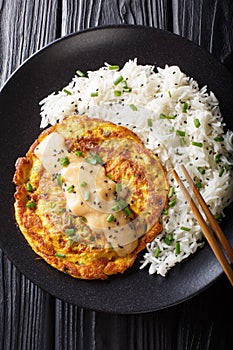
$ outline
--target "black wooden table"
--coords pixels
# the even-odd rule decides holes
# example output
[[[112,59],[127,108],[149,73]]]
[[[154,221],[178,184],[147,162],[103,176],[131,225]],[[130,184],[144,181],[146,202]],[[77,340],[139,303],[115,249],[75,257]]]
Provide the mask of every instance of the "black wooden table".
[[[233,292],[232,288],[224,275],[213,285],[192,299],[170,308],[151,313],[134,315],[115,315],[86,310],[63,302],[46,293],[23,276],[0,249],[0,349],[41,349],[99,349],[154,349],[158,350],[169,349],[205,350],[212,349],[233,349]],[[233,72],[232,54],[233,50],[233,0],[56,0],[0,0],[0,85],[2,85],[14,70],[25,60],[42,47],[56,39],[73,32],[92,27],[111,24],[138,24],[159,28],[173,32],[191,40],[203,47],[224,64]]]

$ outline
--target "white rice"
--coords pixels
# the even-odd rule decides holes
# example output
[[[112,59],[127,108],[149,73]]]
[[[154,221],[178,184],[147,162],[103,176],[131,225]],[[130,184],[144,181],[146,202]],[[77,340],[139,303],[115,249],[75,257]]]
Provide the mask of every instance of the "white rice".
[[[138,65],[136,59],[127,62],[121,70],[110,70],[108,64],[96,71],[89,71],[85,77],[74,76],[71,82],[59,92],[52,94],[41,101],[41,128],[55,124],[68,115],[75,113],[81,114],[86,113],[90,116],[94,116],[127,126],[139,135],[150,149],[157,154],[168,172],[168,179],[170,186],[174,188],[174,193],[170,201],[175,200],[175,205],[168,209],[168,213],[162,216],[163,232],[156,237],[152,243],[148,245],[141,268],[149,265],[149,274],[155,273],[165,276],[169,269],[195,252],[202,243],[202,233],[171,173],[174,167],[182,178],[179,168],[179,164],[184,163],[188,171],[197,183],[202,183],[201,193],[214,215],[224,216],[223,210],[233,199],[233,174],[229,169],[233,162],[233,131],[228,131],[224,134],[224,126],[217,99],[212,92],[208,93],[206,85],[199,90],[197,82],[183,73],[177,66],[165,66],[165,68],[157,68],[158,72],[154,72],[154,67],[149,65]],[[122,82],[114,86],[113,82],[121,75],[127,82],[127,86],[131,88],[132,92],[123,92]],[[172,234],[172,240],[168,244],[163,240],[168,234]],[[168,116],[174,116],[174,119],[161,119],[161,114]],[[122,91],[121,96],[114,96],[114,90]],[[198,167],[205,168],[205,175],[199,172]],[[185,132],[185,136],[177,135],[177,130]],[[223,141],[215,141],[216,137],[223,137]],[[148,119],[152,119],[152,126],[148,126]],[[91,97],[93,92],[97,92],[99,96]],[[180,253],[176,251],[177,243],[180,247]],[[200,142],[199,147],[191,142]],[[200,127],[195,125],[195,118]],[[216,160],[219,156],[221,161]]]

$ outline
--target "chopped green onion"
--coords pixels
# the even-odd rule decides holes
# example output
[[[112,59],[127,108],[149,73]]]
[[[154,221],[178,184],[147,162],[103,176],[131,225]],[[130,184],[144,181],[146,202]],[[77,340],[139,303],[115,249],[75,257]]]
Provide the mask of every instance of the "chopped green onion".
[[[63,185],[62,184],[62,177],[59,173],[56,178],[57,184],[59,186]]]
[[[66,235],[71,235],[75,233],[75,229],[73,228],[68,228],[70,229],[66,229],[65,232]]]
[[[168,245],[171,245],[174,240],[173,235],[174,234],[170,233],[164,238],[164,242]]]
[[[132,215],[132,211],[128,208],[130,207],[126,207],[125,206],[124,211],[127,216],[131,216]]]
[[[102,164],[103,162],[102,158],[97,154],[93,154],[93,156],[92,154],[90,158],[89,156],[86,160],[89,164],[95,165],[98,164]]]
[[[56,203],[51,203],[50,206],[53,210],[56,206]]]
[[[174,195],[174,191],[175,193],[174,187],[171,186],[169,192],[168,197],[170,198]]]
[[[122,80],[123,82],[124,77],[123,79],[122,75],[121,75],[113,81],[114,86],[115,85],[118,85]]]
[[[68,187],[67,190],[68,193],[72,193],[74,190],[74,185],[72,185]]]
[[[221,214],[218,214],[218,213],[214,215],[214,217],[216,221],[220,221],[221,219]]]
[[[179,136],[185,136],[185,131],[180,130],[176,130],[176,134]]]
[[[192,229],[184,226],[181,226],[180,229],[184,231],[188,231],[187,232],[191,230]]]
[[[36,202],[32,201],[31,201],[27,203],[26,206],[26,207],[31,209],[36,207]]]
[[[98,92],[96,91],[97,92],[93,92],[89,95],[92,97],[97,97],[98,96]]]
[[[124,208],[128,206],[128,203],[123,200],[125,199],[119,198],[118,202],[122,209],[123,208]]]
[[[180,254],[180,243],[178,242],[176,242],[175,251],[176,256],[177,255]]]
[[[133,111],[137,111],[137,107],[133,104],[130,104],[130,107]]]
[[[122,189],[122,185],[119,183],[117,183],[116,186],[116,192],[120,192]]]
[[[173,126],[169,129],[170,132],[174,132],[174,130],[175,130]]]
[[[159,117],[161,118],[159,119],[175,119],[175,116],[173,115],[166,115],[162,113],[161,113]]]
[[[90,199],[90,191],[85,191],[84,196],[84,200],[87,201]]]
[[[119,90],[114,90],[114,95],[117,96],[121,96],[121,91]]]
[[[63,89],[64,92],[68,95],[72,95],[72,93],[68,90],[67,89]]]
[[[223,177],[222,176],[224,172],[224,168],[221,168],[219,172],[219,177]]]
[[[85,72],[84,74],[81,70],[77,70],[76,73],[77,75],[81,77],[85,77]]]
[[[83,155],[82,151],[78,150],[80,151],[76,151],[75,154],[76,156],[81,157]]]
[[[216,163],[219,163],[221,161],[221,157],[218,153],[218,155],[216,155],[215,160]]]
[[[224,140],[224,138],[220,136],[221,137],[216,137],[215,136],[214,141],[219,142],[225,141]]]
[[[33,188],[31,184],[31,183],[28,182],[26,185],[26,188],[28,192],[33,192]]]
[[[172,96],[170,90],[168,90],[168,94],[171,99],[171,97]]]
[[[168,203],[168,205],[170,208],[174,207],[174,206],[176,203],[176,199],[173,200]]]
[[[163,209],[162,214],[164,215],[168,215],[168,210],[167,209]]]
[[[108,66],[108,69],[111,70],[118,70],[119,68],[119,66],[117,65],[112,65]]]
[[[107,218],[107,222],[113,222],[115,218],[113,214],[110,214]]]
[[[60,160],[60,164],[63,166],[68,166],[70,162],[69,163],[69,159],[66,155],[66,157],[62,157]]]
[[[193,141],[192,144],[192,145],[200,148],[204,146],[203,145],[201,142],[197,142]]]
[[[157,258],[158,258],[158,256],[160,252],[160,248],[158,247],[157,247],[154,253],[154,257]]]
[[[123,89],[128,87],[127,82],[128,81],[124,80],[123,79],[122,84]]]
[[[147,123],[148,127],[152,127],[153,123],[152,119],[147,119]]]
[[[82,186],[80,187],[86,187],[87,185],[88,184],[84,181],[83,182],[82,181],[80,185]]]
[[[187,143],[186,142],[185,138],[180,138],[180,145],[183,146]]]
[[[225,167],[226,171],[228,171],[232,170],[232,165],[228,164],[226,164]]]
[[[131,92],[132,90],[132,88],[130,87],[123,87],[123,91],[126,92]]]
[[[198,118],[195,118],[194,120],[194,124],[196,128],[198,128],[202,125],[201,124]]]
[[[187,113],[188,105],[188,103],[186,102],[183,103],[182,111],[183,113]]]
[[[55,254],[56,257],[64,258],[67,256],[63,253],[57,252]]]
[[[198,184],[197,182],[195,186],[197,186],[195,187],[199,189],[203,187],[202,183],[201,182],[198,182]]]
[[[121,209],[119,205],[114,205],[112,208],[113,211],[119,211]]]
[[[110,135],[110,131],[108,130],[104,130],[104,136],[109,136]]]
[[[203,167],[199,167],[197,168],[200,174],[204,175],[205,173],[205,169]]]

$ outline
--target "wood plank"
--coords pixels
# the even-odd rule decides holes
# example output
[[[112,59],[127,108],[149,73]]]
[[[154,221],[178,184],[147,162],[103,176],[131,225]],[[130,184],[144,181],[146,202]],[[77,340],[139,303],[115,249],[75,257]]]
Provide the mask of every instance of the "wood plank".
[[[132,24],[143,25],[161,28],[162,29],[168,29],[170,21],[170,11],[169,0],[144,0],[146,1],[137,0],[131,1],[127,0],[113,0],[110,2],[107,0],[82,0],[76,1],[62,0],[62,29],[61,34],[62,36],[81,30],[102,25],[123,24]]]
[[[178,34],[187,38],[193,41],[207,50],[222,62],[232,53],[233,49],[233,2],[230,0],[204,0],[196,1],[176,0],[172,0],[173,16],[173,31]]]

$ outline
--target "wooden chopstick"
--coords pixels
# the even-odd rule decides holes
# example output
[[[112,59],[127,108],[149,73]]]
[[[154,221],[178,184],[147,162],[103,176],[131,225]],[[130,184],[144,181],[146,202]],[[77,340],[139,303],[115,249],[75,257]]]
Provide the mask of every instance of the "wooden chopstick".
[[[212,231],[205,221],[196,205],[183,183],[176,171],[173,168],[172,172],[179,186],[193,213],[201,228],[201,229],[218,260],[221,265],[231,284],[233,287],[233,271],[229,263],[219,245]],[[210,211],[203,198],[193,182],[186,169],[182,164],[181,168],[186,178],[190,185],[193,192],[196,197],[209,221],[209,223],[218,238],[230,259],[232,262],[233,252],[232,248],[230,245],[220,227],[217,223]]]

